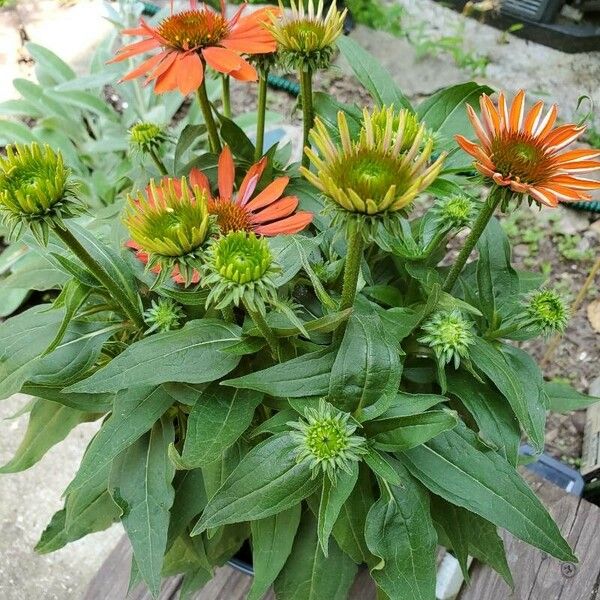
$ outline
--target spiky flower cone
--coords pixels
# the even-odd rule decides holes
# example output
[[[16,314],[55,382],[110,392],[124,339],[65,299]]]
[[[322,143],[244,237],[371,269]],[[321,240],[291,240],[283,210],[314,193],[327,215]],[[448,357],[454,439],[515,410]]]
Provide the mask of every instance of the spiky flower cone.
[[[197,185],[190,189],[186,178],[177,179],[163,178],[158,185],[152,181],[145,194],[141,192],[128,198],[128,204],[124,220],[131,237],[130,245],[143,254],[148,268],[159,273],[155,285],[159,285],[169,275],[187,285],[198,280],[198,274],[210,229],[210,220],[205,193]]]
[[[130,144],[134,149],[144,153],[149,153],[158,150],[163,143],[167,140],[167,136],[161,127],[155,123],[147,122],[141,122],[134,125],[129,131]]]
[[[441,311],[434,314],[421,328],[427,334],[417,340],[431,347],[434,351],[439,362],[443,365],[453,363],[455,368],[459,368],[461,359],[469,358],[469,347],[474,341],[472,326],[462,315],[458,310],[452,311]]]
[[[40,147],[37,143],[27,145],[16,145],[6,147],[7,157],[0,157],[0,216],[8,228],[11,236],[19,234],[23,226],[28,226],[40,244],[47,245],[49,230],[56,227],[64,228],[63,219],[75,215],[84,208],[74,195],[74,188],[69,178],[71,172],[64,164],[61,153],[56,153],[48,146]]]

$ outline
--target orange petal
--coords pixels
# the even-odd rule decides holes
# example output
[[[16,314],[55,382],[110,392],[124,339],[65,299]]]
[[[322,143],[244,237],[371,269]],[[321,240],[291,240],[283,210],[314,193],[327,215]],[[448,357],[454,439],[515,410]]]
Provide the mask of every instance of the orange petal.
[[[250,167],[240,186],[237,196],[237,203],[244,207],[247,204],[254,191],[259,180],[266,166],[267,162],[266,156],[261,159],[261,160]]]
[[[505,96],[503,92],[498,93],[498,110],[500,117],[500,121],[501,127],[505,130],[509,130],[510,124],[510,118],[507,105]]]
[[[235,166],[231,152],[227,144],[223,149],[219,157],[218,164],[218,186],[220,198],[222,200],[228,200],[232,198],[235,175]]]
[[[565,125],[558,128],[548,135],[546,137],[543,142],[548,152],[555,152],[569,145],[577,139],[583,132],[585,128],[572,125]]]
[[[466,108],[469,119],[477,136],[484,145],[489,146],[490,142],[490,138],[487,133],[484,129],[477,115],[471,105],[467,104]]]
[[[473,156],[477,158],[478,154],[479,146],[469,140],[463,136],[459,134],[455,135],[455,139],[458,144],[464,151]]]
[[[523,123],[524,111],[525,95],[525,91],[521,89],[517,94],[514,99],[510,111],[510,125],[511,129],[515,131],[519,131]]]
[[[206,175],[200,170],[196,168],[192,168],[189,174],[189,181],[191,186],[197,186],[203,191],[207,194],[207,199],[210,200],[211,198],[210,188],[210,184],[208,179]]]
[[[264,209],[253,215],[253,222],[258,223],[267,223],[267,222],[279,220],[292,214],[298,205],[298,198],[295,196],[287,196],[276,201]]]
[[[538,125],[533,134],[536,137],[543,139],[552,129],[556,121],[558,113],[558,109],[556,104],[553,104],[546,115]]]
[[[185,96],[198,89],[202,83],[204,74],[204,69],[200,58],[196,52],[192,52],[187,54],[179,54],[176,67],[177,79],[177,86],[181,94]]]
[[[122,77],[120,81],[127,81],[136,78],[149,72],[163,60],[167,55],[166,53],[162,52],[146,60],[138,67],[128,73]]]
[[[119,62],[136,55],[145,53],[160,46],[160,42],[152,37],[123,47],[118,51],[116,57],[107,62],[112,63]]]
[[[251,201],[247,205],[247,209],[250,211],[254,211],[264,207],[278,199],[282,194],[289,182],[289,177],[282,177],[276,179],[271,183]]]
[[[202,48],[202,54],[208,64],[214,69],[219,72],[227,74],[240,68],[241,64],[245,62],[239,55],[232,51],[225,48],[215,47]]]
[[[571,173],[583,172],[587,172],[596,170],[600,169],[600,161],[586,160],[580,161],[573,161],[565,164],[561,163],[557,164],[557,167],[561,169],[567,171]]]
[[[265,225],[261,225],[255,228],[256,233],[266,236],[287,235],[300,232],[312,222],[314,216],[311,212],[302,211],[282,220]]]
[[[244,60],[242,64],[239,68],[234,71],[230,73],[232,77],[240,81],[257,81],[258,77],[257,71],[251,64]]]
[[[552,177],[546,182],[549,185],[556,184],[563,184],[575,189],[590,190],[600,189],[600,181],[575,177],[568,175],[557,175]]]
[[[500,119],[497,108],[486,94],[483,94],[480,99],[481,109],[481,113],[486,127],[491,138],[492,137],[500,132]]]
[[[529,195],[538,202],[547,206],[554,207],[558,206],[558,200],[555,194],[554,194],[546,188],[541,188],[531,187],[529,191]]]
[[[592,159],[600,156],[600,149],[575,149],[564,153],[556,157],[556,162],[562,164],[575,161]]]
[[[528,134],[532,134],[539,122],[540,117],[544,107],[544,102],[540,100],[533,106],[526,116],[523,128],[523,131]]]
[[[549,189],[550,189],[562,200],[578,200],[581,198],[582,192],[571,188],[570,187],[557,184],[553,184],[549,185]]]
[[[173,60],[170,62],[170,66],[163,71],[156,79],[154,91],[159,94],[174,90],[178,88],[177,79],[178,78],[177,71],[177,62],[175,53],[171,53],[175,55]]]
[[[276,42],[273,40],[263,40],[230,35],[229,37],[222,40],[221,45],[225,48],[246,54],[261,54],[274,52],[276,49]]]

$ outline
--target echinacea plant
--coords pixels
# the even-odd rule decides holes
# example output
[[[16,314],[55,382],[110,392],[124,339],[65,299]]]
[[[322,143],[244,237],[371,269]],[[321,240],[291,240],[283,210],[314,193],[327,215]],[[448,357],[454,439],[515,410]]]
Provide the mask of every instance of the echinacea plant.
[[[72,178],[67,157],[50,147],[11,145],[0,162],[0,212],[12,235],[38,251],[61,276],[59,293],[0,324],[0,398],[22,391],[35,397],[26,438],[2,473],[25,469],[78,424],[98,419],[100,425],[58,510],[35,548],[47,553],[120,520],[133,547],[132,583],[143,581],[156,598],[163,578],[182,573],[182,599],[199,589],[245,545],[252,549],[254,577],[248,600],[260,600],[273,585],[278,600],[309,598],[345,600],[357,571],[367,569],[382,600],[435,600],[437,545],[445,545],[466,572],[470,556],[487,563],[512,585],[499,527],[561,561],[577,561],[555,523],[517,471],[522,437],[539,453],[543,450],[546,411],[563,393],[582,398],[567,387],[547,384],[531,355],[512,343],[564,330],[568,315],[564,301],[540,279],[513,269],[509,243],[494,214],[528,199],[546,207],[587,198],[600,184],[578,174],[600,168],[599,151],[564,149],[584,131],[578,125],[555,126],[557,108],[544,115],[539,101],[526,113],[524,91],[508,106],[506,96],[474,83],[454,86],[413,107],[378,63],[350,39],[339,39],[344,16],[333,4],[328,12],[311,2],[293,8],[291,17],[273,9],[229,17],[191,1],[189,9],[124,32],[141,38],[117,52],[116,64],[156,50],[122,77],[127,83],[146,73],[157,94],[171,90],[198,96],[204,124],[188,123],[177,138],[174,127],[136,120],[128,125],[130,144],[152,157],[158,171],[112,184],[123,210],[95,214],[79,195],[86,177]],[[273,63],[302,70],[305,142],[303,167],[275,146],[263,154],[266,74]],[[205,68],[251,83],[258,76],[247,55],[264,55],[256,144],[207,97]],[[323,95],[312,105],[311,72],[328,66],[336,43],[374,99],[375,108],[358,110]],[[449,241],[461,246],[457,258],[447,257]],[[480,96],[481,118],[469,102]],[[474,130],[464,130],[465,110]],[[470,227],[463,241],[453,238]]]

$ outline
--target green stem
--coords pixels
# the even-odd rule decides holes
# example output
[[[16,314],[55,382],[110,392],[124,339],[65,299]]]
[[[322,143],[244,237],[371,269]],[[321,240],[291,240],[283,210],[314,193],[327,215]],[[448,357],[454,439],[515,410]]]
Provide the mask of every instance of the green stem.
[[[210,149],[212,153],[217,154],[221,152],[221,145],[218,132],[207,93],[204,79],[202,83],[197,90],[197,98],[203,114],[208,134]]]
[[[268,343],[272,355],[275,361],[279,361],[279,341],[260,312],[251,310],[246,303],[244,303],[246,310],[254,323]]]
[[[431,256],[438,248],[441,243],[446,240],[449,232],[447,229],[443,229],[438,231],[432,239],[424,250],[422,254],[413,260],[420,262],[428,260]]]
[[[127,317],[141,330],[146,328],[142,315],[137,306],[130,300],[119,286],[114,283],[104,270],[90,255],[87,251],[69,230],[58,227],[53,230],[63,242],[87,268],[94,276],[109,292],[122,309]]]
[[[468,237],[455,262],[447,276],[442,289],[447,292],[451,291],[473,250],[503,197],[503,189],[494,185],[481,209]]]
[[[310,68],[300,68],[301,94],[301,98],[303,114],[303,143],[302,166],[308,169],[310,161],[308,157],[304,152],[304,148],[310,145],[309,135],[314,123],[313,98],[312,85],[312,72]]]
[[[256,163],[263,156],[264,144],[265,120],[266,109],[267,89],[268,70],[264,70],[259,76],[258,100],[257,111],[257,125],[256,136],[255,159]]]
[[[232,114],[231,110],[230,89],[230,77],[227,75],[221,75],[222,85],[222,102],[223,114],[226,118],[230,119]]]
[[[168,172],[164,163],[159,157],[154,149],[149,149],[149,153],[151,157],[162,176],[167,176]]]
[[[503,328],[492,331],[486,334],[484,338],[492,340],[502,338],[513,333],[519,329],[523,325],[516,323],[514,323]]]

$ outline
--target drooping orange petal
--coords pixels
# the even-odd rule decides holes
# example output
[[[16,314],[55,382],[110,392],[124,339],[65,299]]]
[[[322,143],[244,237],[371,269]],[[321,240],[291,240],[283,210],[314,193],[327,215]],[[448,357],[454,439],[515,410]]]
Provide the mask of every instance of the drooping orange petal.
[[[148,85],[151,81],[157,79],[171,67],[175,61],[177,57],[177,52],[173,51],[167,51],[165,56],[163,60],[149,73],[144,85]]]
[[[223,201],[231,199],[233,194],[233,189],[235,177],[235,167],[232,155],[229,146],[225,145],[219,157],[218,164],[218,186],[220,198]]]
[[[564,164],[575,161],[592,159],[600,156],[600,149],[574,149],[557,156],[556,161],[557,163]]]
[[[520,90],[515,97],[512,104],[510,111],[510,126],[511,130],[515,131],[519,131],[523,123],[524,111],[525,98],[525,94],[524,90]]]
[[[231,36],[221,41],[221,45],[225,48],[246,54],[261,54],[273,52],[276,50],[276,43],[272,40],[263,41],[252,38],[239,37],[235,36]]]
[[[173,58],[170,62],[170,66],[163,71],[156,79],[155,87],[154,89],[155,93],[163,93],[177,89],[178,85],[177,81],[178,79],[176,53],[172,52]]]
[[[556,207],[558,204],[558,200],[555,194],[554,194],[549,190],[545,188],[530,187],[529,191],[529,195],[539,202],[545,205],[552,207]]]
[[[232,51],[225,48],[215,47],[207,47],[202,49],[202,54],[208,65],[217,71],[223,73],[228,74],[240,68],[241,65],[244,61],[239,55]]]
[[[154,38],[150,38],[125,46],[119,50],[116,56],[108,62],[108,64],[118,62],[133,57],[133,56],[147,52],[160,46],[160,42]]]
[[[241,206],[245,206],[248,202],[253,193],[260,178],[266,166],[267,162],[266,156],[261,159],[261,160],[250,167],[239,188],[237,196],[237,203]]]
[[[591,160],[583,160],[581,161],[573,161],[566,164],[561,163],[557,164],[558,168],[569,172],[570,173],[587,172],[596,170],[600,169],[600,162]]]
[[[233,71],[229,74],[234,78],[240,81],[258,81],[258,74],[255,68],[251,64],[244,60],[243,61],[239,68]]]
[[[207,199],[212,200],[210,188],[210,183],[207,176],[200,170],[196,168],[192,168],[189,174],[189,181],[191,186],[199,186],[201,190],[207,194]]]
[[[572,125],[565,125],[560,127],[559,127],[545,137],[544,144],[549,152],[555,152],[567,146],[577,139],[585,129],[585,128]]]
[[[149,72],[163,60],[167,55],[167,53],[162,52],[151,57],[143,62],[143,63],[122,77],[120,81],[122,82],[134,79]]]
[[[560,174],[552,177],[548,179],[548,184],[563,184],[575,189],[590,190],[600,189],[600,181]]]
[[[289,235],[300,232],[312,222],[314,216],[312,213],[305,211],[300,211],[293,215],[284,219],[265,225],[260,225],[255,228],[256,233],[266,236],[285,235]]]
[[[279,220],[292,214],[298,205],[298,198],[295,196],[286,196],[274,202],[270,205],[257,213],[254,212],[253,221],[257,223],[266,223],[272,221]]]
[[[200,58],[196,52],[192,52],[185,54],[180,54],[178,58],[176,67],[177,79],[177,86],[180,92],[185,96],[198,89],[202,83],[204,75],[204,69]]]
[[[469,140],[463,136],[459,134],[455,135],[455,139],[459,146],[466,152],[476,158],[478,155],[479,146]]]
[[[258,210],[270,204],[279,198],[282,194],[289,182],[289,177],[282,177],[276,179],[271,183],[261,192],[252,199],[247,205],[247,209],[250,211]]]
[[[560,185],[553,182],[550,187],[555,194],[562,200],[579,200],[581,197],[581,191],[575,190],[567,186]]]

